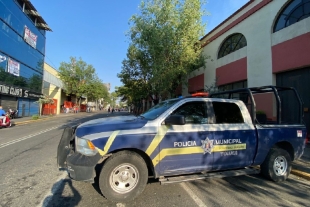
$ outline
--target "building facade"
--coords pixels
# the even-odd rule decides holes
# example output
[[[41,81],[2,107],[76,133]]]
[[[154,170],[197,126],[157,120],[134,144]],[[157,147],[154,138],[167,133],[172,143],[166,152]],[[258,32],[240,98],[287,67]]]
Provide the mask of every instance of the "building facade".
[[[58,72],[58,71],[45,62],[44,65],[43,85],[43,89],[42,92],[44,96],[48,98],[53,99],[54,103],[52,104],[46,104],[42,106],[42,115],[48,115],[50,114],[55,115],[60,113],[61,111],[61,107],[64,103],[65,100],[66,102],[67,97],[64,91],[63,90],[63,84],[59,77]]]
[[[45,51],[46,31],[51,31],[30,1],[24,0],[0,0],[0,84],[0,103],[6,111],[10,108],[14,109],[18,109],[18,116],[30,116],[39,113],[39,106],[36,101],[42,96],[43,64],[44,63]]]
[[[310,125],[310,94],[308,91],[310,87],[310,0],[251,0],[200,40],[204,43],[203,54],[209,57],[206,62],[206,69],[202,68],[192,73],[188,81],[188,86],[183,91],[183,95],[205,90],[210,86],[215,85],[221,90],[235,89],[245,87],[255,87],[268,85],[272,85],[290,87],[295,87],[299,92],[304,103],[304,119],[309,131]],[[271,97],[266,96],[258,98],[258,102],[261,102],[261,110],[265,111],[267,115],[271,120],[275,115],[274,107],[266,107],[276,103]],[[297,105],[284,96],[282,104],[291,109]]]

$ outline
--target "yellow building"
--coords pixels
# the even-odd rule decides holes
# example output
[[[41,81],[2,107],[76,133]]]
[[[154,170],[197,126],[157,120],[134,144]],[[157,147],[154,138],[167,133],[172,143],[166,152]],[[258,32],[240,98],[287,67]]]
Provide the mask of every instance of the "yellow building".
[[[49,98],[51,98],[55,100],[55,102],[54,107],[53,105],[49,114],[59,114],[61,109],[61,105],[63,104],[66,99],[66,96],[62,89],[63,89],[63,84],[59,77],[58,72],[58,71],[51,66],[46,63],[44,63],[44,67],[43,84],[42,93]],[[42,111],[44,112],[44,107]]]

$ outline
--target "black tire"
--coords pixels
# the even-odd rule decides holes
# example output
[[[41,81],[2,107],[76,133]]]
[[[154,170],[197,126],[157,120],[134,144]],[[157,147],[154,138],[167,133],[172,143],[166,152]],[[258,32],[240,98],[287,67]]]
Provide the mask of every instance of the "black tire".
[[[285,181],[288,177],[290,173],[291,169],[291,158],[287,151],[283,149],[279,148],[272,148],[269,152],[265,160],[261,166],[261,173],[267,178],[276,182],[280,182]]]
[[[108,158],[104,164],[101,170],[99,178],[99,186],[102,193],[106,198],[112,201],[117,202],[124,202],[131,201],[143,192],[147,183],[148,179],[148,170],[145,162],[141,156],[136,153],[129,151],[122,151],[115,154]]]

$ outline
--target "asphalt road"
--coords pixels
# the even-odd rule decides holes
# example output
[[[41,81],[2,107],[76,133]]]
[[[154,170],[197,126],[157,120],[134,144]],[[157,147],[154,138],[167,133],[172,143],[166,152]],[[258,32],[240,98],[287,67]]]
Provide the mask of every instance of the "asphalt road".
[[[192,206],[198,206],[202,207],[207,206],[280,206],[310,206],[310,182],[298,177],[291,175],[287,181],[282,183],[275,183],[267,180],[259,175],[234,177],[219,179],[212,179],[196,181],[178,184],[161,185],[155,180],[150,180],[143,194],[133,201],[129,203],[114,203],[107,200],[101,195],[96,184],[73,181],[67,178],[66,172],[58,171],[56,163],[56,158],[57,148],[63,129],[65,125],[72,125],[90,119],[108,116],[106,113],[91,114],[82,113],[64,117],[51,119],[14,127],[7,129],[0,129],[0,206],[6,207],[35,206],[115,206],[119,207],[130,206],[141,207],[164,206]]]

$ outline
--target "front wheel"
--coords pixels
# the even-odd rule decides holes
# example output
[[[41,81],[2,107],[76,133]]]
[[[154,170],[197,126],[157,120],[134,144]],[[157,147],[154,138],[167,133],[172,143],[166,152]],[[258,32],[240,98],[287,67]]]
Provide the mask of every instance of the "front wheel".
[[[9,124],[5,127],[8,128],[12,126],[12,123],[10,121]]]
[[[272,148],[268,154],[265,160],[261,166],[261,171],[264,176],[276,182],[280,182],[286,180],[290,173],[291,169],[291,158],[287,151],[284,150],[280,148]]]
[[[142,193],[146,185],[148,178],[148,170],[144,160],[137,154],[133,152],[127,151],[122,151],[112,155],[104,164],[99,177],[99,186],[102,193],[106,198],[115,202],[124,202],[132,200],[140,194]]]

